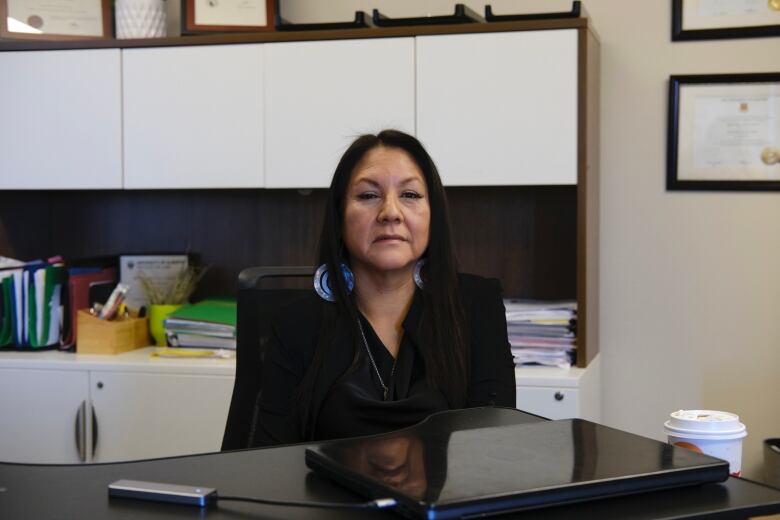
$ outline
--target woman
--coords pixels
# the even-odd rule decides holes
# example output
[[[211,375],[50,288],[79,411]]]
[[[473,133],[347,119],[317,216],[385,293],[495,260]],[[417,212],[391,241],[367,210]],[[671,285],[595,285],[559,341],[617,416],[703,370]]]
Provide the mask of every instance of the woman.
[[[316,294],[281,311],[274,323],[272,340],[263,365],[261,390],[253,424],[253,445],[267,445],[373,434],[409,426],[438,411],[475,406],[515,406],[514,367],[508,343],[504,308],[498,282],[456,272],[445,193],[433,161],[416,138],[398,131],[386,130],[376,135],[362,135],[348,148],[338,164],[329,191],[319,250],[320,269],[315,279]]]

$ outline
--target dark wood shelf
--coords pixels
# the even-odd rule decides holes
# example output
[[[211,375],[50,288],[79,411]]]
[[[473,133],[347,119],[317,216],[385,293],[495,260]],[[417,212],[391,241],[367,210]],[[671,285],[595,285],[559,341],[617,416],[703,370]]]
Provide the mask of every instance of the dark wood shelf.
[[[244,268],[257,265],[310,265],[316,262],[316,253],[327,190],[319,189],[305,195],[291,189],[250,189],[242,190],[142,190],[0,191],[0,255],[26,259],[61,255],[67,259],[104,255],[184,251],[196,254],[203,263],[211,267],[194,297],[235,296],[238,273]],[[448,187],[455,246],[462,270],[500,279],[507,297],[559,299],[576,297],[577,186]]]
[[[370,28],[334,30],[261,32],[253,33],[221,33],[163,38],[117,40],[113,39],[56,40],[42,40],[0,39],[0,51],[57,50],[80,49],[159,47],[198,45],[216,45],[303,41],[314,41],[348,39],[399,37],[431,35],[535,30],[572,29],[588,27],[588,21],[584,18],[577,19],[562,19],[484,23],[398,27]]]

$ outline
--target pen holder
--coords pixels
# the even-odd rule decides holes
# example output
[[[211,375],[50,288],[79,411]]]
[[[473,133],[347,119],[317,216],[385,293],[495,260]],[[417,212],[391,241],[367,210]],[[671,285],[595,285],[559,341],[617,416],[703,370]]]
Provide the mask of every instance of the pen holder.
[[[86,310],[79,310],[77,318],[77,335],[76,348],[78,353],[85,354],[117,354],[138,348],[150,345],[147,318],[140,318],[132,316],[111,320],[101,320],[91,314]]]

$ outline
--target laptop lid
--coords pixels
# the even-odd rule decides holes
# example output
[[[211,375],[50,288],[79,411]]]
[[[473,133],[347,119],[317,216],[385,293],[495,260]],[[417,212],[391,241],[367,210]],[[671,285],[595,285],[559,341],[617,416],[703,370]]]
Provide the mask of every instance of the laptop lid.
[[[429,428],[411,428],[384,435],[327,442],[306,451],[306,463],[309,468],[336,481],[362,495],[370,498],[393,497],[398,503],[398,512],[411,518],[440,519],[494,514],[652,490],[726,480],[729,475],[727,462],[657,441],[580,419],[571,419],[452,431],[434,431]]]

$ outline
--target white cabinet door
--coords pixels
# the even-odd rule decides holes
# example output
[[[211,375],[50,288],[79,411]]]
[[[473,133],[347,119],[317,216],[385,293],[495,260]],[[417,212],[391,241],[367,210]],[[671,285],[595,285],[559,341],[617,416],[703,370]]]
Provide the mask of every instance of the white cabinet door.
[[[529,387],[517,386],[516,391],[516,406],[519,410],[535,414],[550,419],[561,419],[581,417],[579,405],[579,390],[572,388],[537,387]]]
[[[258,44],[247,45],[201,46],[135,49],[123,49],[124,188],[254,188],[262,186],[263,128],[263,46]]]
[[[385,128],[395,128],[414,134],[414,38],[389,38],[316,42],[271,43],[266,45],[266,146],[265,187],[281,188],[285,187],[300,188],[327,187],[340,157],[353,139],[364,133],[374,133]]]
[[[435,161],[445,185],[508,185],[577,184],[577,30],[561,30],[430,36],[417,37],[417,134]]]
[[[91,395],[97,426],[94,462],[106,462],[143,459],[220,451],[234,380],[228,376],[117,372],[90,372]]]
[[[83,371],[36,370],[30,369],[0,369],[0,462],[46,463],[80,463],[79,449],[76,443],[77,431],[77,417],[82,403],[86,403],[88,392],[88,373]]]
[[[121,188],[121,86],[120,53],[118,49],[5,52],[0,53],[0,180],[0,189],[100,189]]]

